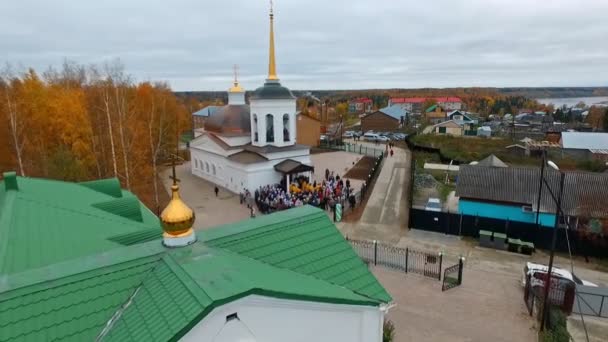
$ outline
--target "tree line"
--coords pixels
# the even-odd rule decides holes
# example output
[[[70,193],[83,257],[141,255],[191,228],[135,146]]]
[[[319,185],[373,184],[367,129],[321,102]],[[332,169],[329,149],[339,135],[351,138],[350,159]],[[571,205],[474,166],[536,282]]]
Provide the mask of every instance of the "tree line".
[[[176,97],[166,83],[134,82],[119,61],[112,61],[99,66],[85,66],[65,61],[60,69],[49,68],[41,74],[32,69],[17,72],[7,65],[0,75],[0,167],[2,171],[15,170],[22,176],[40,177],[71,181],[81,181],[111,177],[117,177],[124,188],[133,191],[150,207],[156,209],[162,205],[167,194],[158,186],[159,165],[177,150],[177,133],[190,128],[189,112],[184,104]]]

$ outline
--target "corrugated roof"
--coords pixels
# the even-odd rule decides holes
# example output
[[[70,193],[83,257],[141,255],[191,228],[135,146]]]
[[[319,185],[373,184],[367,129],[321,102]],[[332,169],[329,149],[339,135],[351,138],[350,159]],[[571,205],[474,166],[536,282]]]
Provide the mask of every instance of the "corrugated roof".
[[[562,132],[561,135],[562,143],[562,147],[566,149],[576,149],[599,150],[608,149],[608,133],[590,132]]]
[[[110,247],[104,234],[97,236],[87,227],[88,222],[79,222],[78,227],[86,232],[68,241],[86,257],[68,258],[64,261],[51,260],[48,266],[0,276],[0,341],[54,340],[63,341],[89,341],[97,339],[113,341],[162,341],[178,339],[216,307],[251,294],[298,300],[332,303],[377,306],[392,300],[323,211],[317,208],[305,206],[199,232],[197,243],[178,249],[165,249],[158,239],[121,248]],[[28,242],[39,248],[44,241],[54,244],[52,236],[32,234]],[[90,235],[99,238],[108,250],[99,251],[97,246],[77,240]],[[14,202],[17,191],[0,192],[5,209]],[[116,245],[130,245],[133,233],[114,237]],[[33,192],[32,185],[19,179],[19,186],[27,192]],[[12,214],[23,219],[32,212],[26,211]],[[26,258],[37,253],[29,248],[22,256]],[[139,223],[118,216],[118,220],[124,220],[137,227]],[[50,219],[64,220],[64,212]],[[13,241],[14,236],[3,236],[3,240]],[[112,224],[106,222],[106,228],[112,230]],[[43,181],[40,191],[47,190]],[[99,193],[75,184],[89,192]],[[66,188],[66,183],[56,182]],[[80,200],[88,198],[81,194]]]
[[[475,165],[477,166],[498,167],[502,167],[504,168],[509,166],[506,164],[501,160],[497,157],[495,155],[491,154],[491,155],[480,161]]]
[[[540,177],[540,168],[511,167],[507,168],[497,168],[474,165],[461,165],[456,191],[456,195],[463,198],[528,205],[532,206],[536,211]],[[563,204],[564,212],[572,216],[586,216],[600,218],[608,217],[608,174],[603,173],[581,172],[566,172],[564,190]],[[555,213],[555,203],[545,187],[542,193],[540,208],[540,212]],[[545,168],[545,179],[555,194],[559,193],[559,173],[550,168]]]
[[[381,112],[394,118],[400,121],[402,117],[406,117],[408,114],[407,110],[403,109],[401,106],[389,106],[378,110]]]
[[[219,108],[221,108],[221,106],[210,105],[210,106],[205,107],[193,113],[192,114],[192,115],[197,116],[209,117],[214,115]]]
[[[0,195],[0,260],[0,275],[15,273],[124,246],[111,238],[115,236],[153,230],[160,236],[161,230],[158,218],[140,203],[132,193],[121,190],[121,197],[116,199],[114,191],[105,191],[111,187],[102,186],[103,190],[89,184],[81,184],[33,178],[17,177],[18,190],[5,191],[3,186]]]

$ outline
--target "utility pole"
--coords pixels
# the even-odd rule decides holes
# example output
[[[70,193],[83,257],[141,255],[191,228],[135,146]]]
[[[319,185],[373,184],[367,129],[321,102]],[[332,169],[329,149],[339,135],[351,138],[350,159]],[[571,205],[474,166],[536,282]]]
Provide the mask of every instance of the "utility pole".
[[[556,208],[556,213],[554,229],[552,239],[548,269],[546,282],[545,283],[545,288],[541,320],[541,326],[540,330],[542,331],[546,328],[548,308],[549,308],[549,295],[551,284],[551,276],[553,264],[557,233],[559,226],[559,222],[563,192],[565,176],[564,172],[560,171],[560,188],[559,195],[557,199]]]
[[[539,190],[538,195],[537,202],[536,223],[538,229],[539,227],[539,221],[540,207],[541,199],[543,184],[544,172],[546,161],[546,151],[547,150],[543,149],[542,154],[542,161],[540,175]]]

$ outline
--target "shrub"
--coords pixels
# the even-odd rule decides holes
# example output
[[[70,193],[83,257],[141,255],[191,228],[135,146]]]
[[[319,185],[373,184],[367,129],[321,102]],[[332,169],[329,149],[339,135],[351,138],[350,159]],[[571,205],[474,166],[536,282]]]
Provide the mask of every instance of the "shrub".
[[[383,342],[390,342],[394,341],[395,333],[395,327],[391,320],[386,319],[384,320],[383,329]]]
[[[549,318],[547,326],[547,329],[542,336],[542,342],[570,342],[570,335],[567,330],[566,317],[564,313],[558,308],[552,307],[549,312]]]

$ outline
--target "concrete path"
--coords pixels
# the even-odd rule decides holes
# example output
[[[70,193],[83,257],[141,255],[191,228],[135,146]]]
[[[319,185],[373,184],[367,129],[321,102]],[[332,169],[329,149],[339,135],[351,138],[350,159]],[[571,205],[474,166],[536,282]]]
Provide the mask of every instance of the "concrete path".
[[[383,165],[360,221],[356,223],[339,223],[339,227],[345,235],[357,239],[373,239],[393,243],[397,243],[405,230],[409,212],[408,198],[406,188],[410,182],[410,163],[407,151],[401,148],[393,148],[394,155],[386,157],[383,161]],[[369,142],[369,147],[379,148],[374,144]]]

